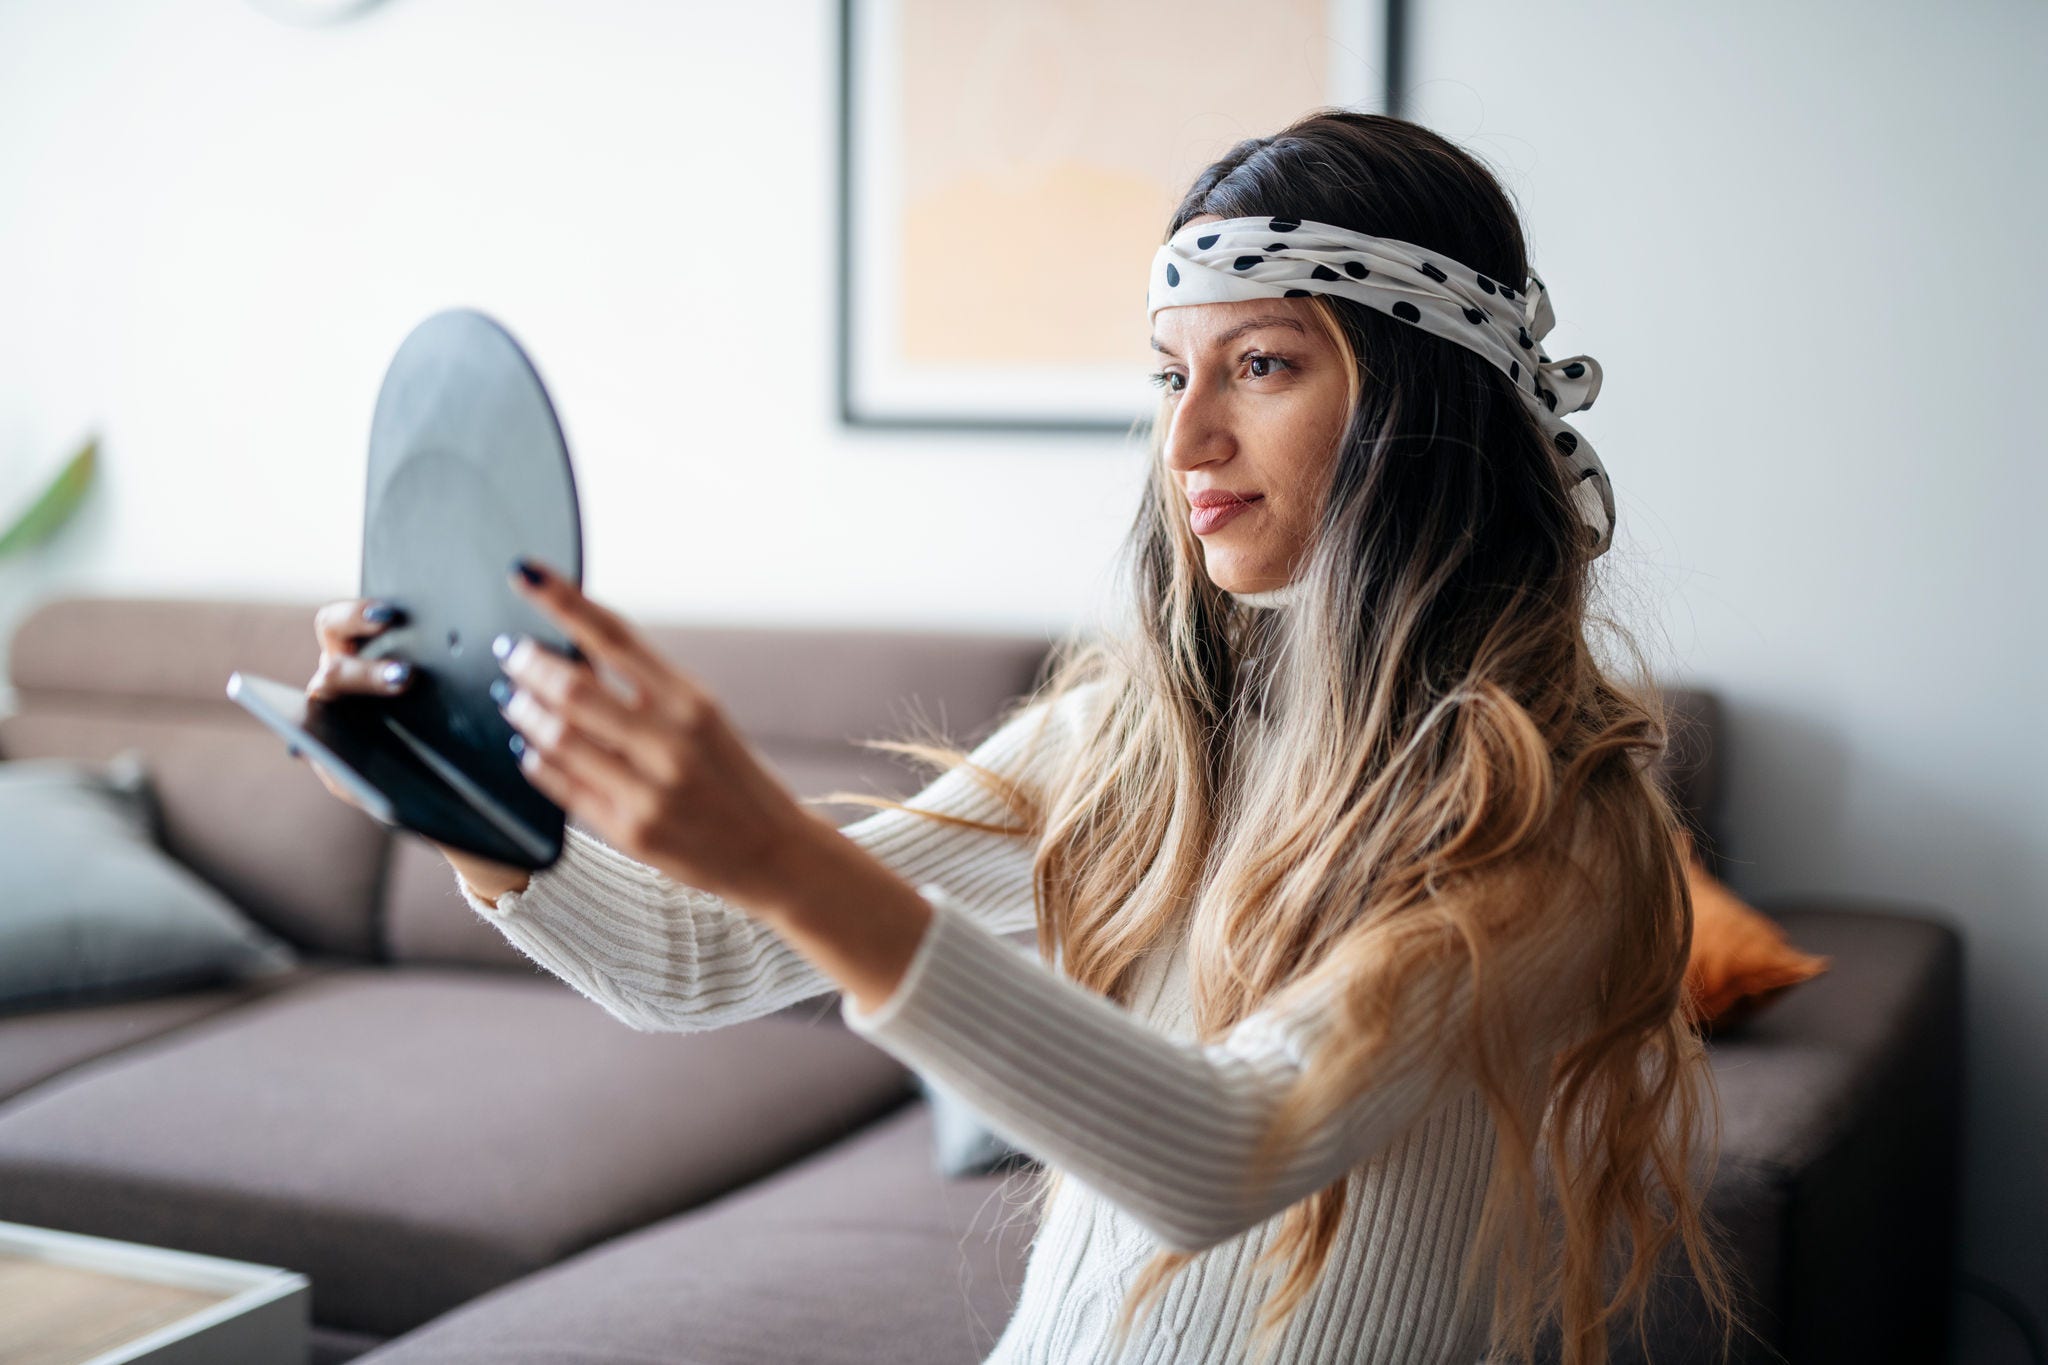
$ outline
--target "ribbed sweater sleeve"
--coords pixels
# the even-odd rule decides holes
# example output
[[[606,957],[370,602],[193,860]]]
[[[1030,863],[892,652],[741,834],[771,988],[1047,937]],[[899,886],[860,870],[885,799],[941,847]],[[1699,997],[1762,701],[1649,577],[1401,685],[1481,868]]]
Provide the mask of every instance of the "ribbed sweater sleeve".
[[[557,862],[532,874],[526,887],[486,902],[457,875],[456,885],[464,900],[530,959],[632,1028],[644,1031],[692,1032],[738,1023],[839,988],[775,932],[719,897],[680,883],[572,825]],[[942,886],[951,904],[996,934],[1028,929],[1036,922],[1030,879],[1034,848],[1024,838],[956,826],[903,811],[884,808],[839,830],[912,884]],[[1098,685],[1090,684],[1068,694],[1057,708],[1044,702],[1019,712],[970,752],[973,763],[1010,777],[1034,777],[1067,745]],[[954,768],[908,799],[907,806],[1005,826],[1016,821],[997,796],[962,768]]]
[[[1219,1041],[1206,1044],[1167,1037],[1114,1003],[1006,947],[935,882],[920,888],[935,914],[896,992],[870,1013],[841,1000],[847,1024],[921,1073],[953,1089],[1010,1143],[1073,1176],[1128,1212],[1169,1248],[1197,1252],[1251,1228],[1381,1152],[1466,1087],[1449,1067],[1443,1032],[1426,1027],[1420,1006],[1448,997],[1447,1022],[1461,1021],[1473,998],[1469,972],[1446,964],[1438,976],[1403,982],[1403,1015],[1417,1026],[1397,1030],[1370,1083],[1328,1122],[1306,1135],[1263,1188],[1252,1186],[1252,1152],[1285,1088],[1297,1077],[1336,1012],[1329,989],[1288,1011],[1254,1012]],[[1532,1045],[1558,1027],[1589,962],[1580,936],[1532,935],[1491,965],[1491,988],[1508,990],[1522,1004]]]

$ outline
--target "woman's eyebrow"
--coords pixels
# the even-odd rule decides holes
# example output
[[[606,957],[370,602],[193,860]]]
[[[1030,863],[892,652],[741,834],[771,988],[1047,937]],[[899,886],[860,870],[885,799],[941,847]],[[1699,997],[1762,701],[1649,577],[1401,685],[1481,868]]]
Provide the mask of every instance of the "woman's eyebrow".
[[[1211,341],[1211,346],[1221,346],[1251,331],[1271,327],[1282,327],[1289,328],[1305,335],[1307,330],[1300,321],[1290,317],[1275,315],[1270,315],[1250,319],[1226,330]],[[1178,355],[1156,337],[1150,338],[1151,348],[1170,355]]]

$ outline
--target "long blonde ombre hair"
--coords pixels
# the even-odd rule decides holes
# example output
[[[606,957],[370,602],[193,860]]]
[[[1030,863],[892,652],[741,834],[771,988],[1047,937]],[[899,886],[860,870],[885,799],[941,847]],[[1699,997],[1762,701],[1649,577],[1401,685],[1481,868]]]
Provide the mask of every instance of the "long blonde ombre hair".
[[[1161,454],[1167,411],[1151,424],[1148,484],[1125,547],[1127,628],[1058,644],[1045,680],[1001,719],[1091,685],[1101,693],[1067,763],[1036,782],[968,766],[1017,816],[1008,827],[917,811],[921,816],[1032,838],[1039,952],[1082,986],[1127,1005],[1136,968],[1186,914],[1193,1017],[1202,1040],[1215,1041],[1256,1010],[1334,985],[1343,1008],[1264,1138],[1265,1164],[1376,1081],[1376,1058],[1396,1030],[1423,1026],[1401,984],[1468,970],[1475,990],[1470,1017],[1435,1021],[1487,1101],[1500,1141],[1460,1295],[1493,1278],[1491,1355],[1528,1360],[1548,1324],[1568,1365],[1606,1360],[1609,1322],[1631,1309],[1647,1354],[1646,1306],[1662,1253],[1678,1238],[1727,1351],[1738,1322],[1730,1276],[1706,1227],[1700,1190],[1718,1155],[1719,1113],[1704,1046],[1683,999],[1693,914],[1678,839],[1685,822],[1650,768],[1668,742],[1667,717],[1643,654],[1615,622],[1592,611],[1587,541],[1557,460],[1505,377],[1470,351],[1344,299],[1310,300],[1352,370],[1350,410],[1315,541],[1303,549],[1298,603],[1281,612],[1244,607],[1212,583]],[[1167,229],[1204,214],[1317,220],[1424,245],[1501,281],[1528,275],[1523,234],[1503,190],[1476,160],[1419,124],[1326,108],[1268,137],[1243,141],[1198,176]],[[1265,1296],[1257,1330],[1274,1338],[1324,1270],[1345,1213],[1347,1177],[1287,1207],[1259,1265],[1286,1271]],[[1555,980],[1544,1012],[1577,1025],[1555,1036],[1535,1027],[1525,999],[1492,987],[1501,949],[1525,936],[1582,947],[1589,971]],[[1163,1249],[1143,1268],[1116,1321],[1120,1343],[1140,1310],[1198,1253]],[[946,770],[969,761],[967,751],[932,739],[868,741]],[[1604,624],[1631,660],[1625,675],[1602,667],[1585,635]],[[1704,1171],[1695,1171],[1695,1131],[1704,1123],[1711,1143]],[[914,810],[885,798],[837,792],[830,799]],[[1062,1176],[1048,1169],[1037,1192],[1048,1198]],[[1569,1039],[1531,1057],[1538,1037]]]

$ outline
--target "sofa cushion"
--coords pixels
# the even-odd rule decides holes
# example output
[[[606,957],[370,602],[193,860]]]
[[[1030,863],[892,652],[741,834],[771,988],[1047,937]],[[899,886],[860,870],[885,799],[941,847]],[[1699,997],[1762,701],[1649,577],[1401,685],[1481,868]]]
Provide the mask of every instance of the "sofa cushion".
[[[382,890],[382,951],[388,960],[408,964],[467,965],[510,969],[530,973],[536,965],[497,929],[469,907],[458,891],[454,872],[446,858],[430,844],[408,831],[393,829]]]
[[[550,979],[474,969],[349,967],[121,1052],[0,1106],[0,1205],[13,1220],[288,1267],[311,1277],[314,1320],[344,1330],[397,1335],[468,1299],[599,1241],[702,1203],[807,1153],[896,1104],[910,1091],[906,1074],[893,1060],[843,1029],[817,1028],[791,1012],[704,1035],[638,1033]]]
[[[5,914],[0,916],[0,1012],[148,997],[216,983],[279,976],[297,966],[292,947],[247,919],[231,902],[156,846],[156,809],[141,754],[129,751],[104,764],[54,758],[0,761],[0,868],[5,868]]]
[[[84,1063],[299,984],[339,966],[339,959],[302,959],[298,966],[281,975],[130,1000],[82,1003],[0,1017],[0,1101]]]
[[[225,695],[227,677],[236,669],[297,683],[310,677],[319,656],[313,629],[314,605],[143,598],[59,598],[42,604],[19,626],[8,648],[7,666],[17,694],[17,712],[0,718],[0,757],[103,759],[126,747],[143,751],[161,810],[161,845],[256,921],[301,949],[369,958],[377,951],[373,913],[386,831],[373,817],[329,795],[309,766],[288,758],[284,744]]]
[[[984,1359],[1014,1309],[1032,1229],[1017,1179],[939,1180],[930,1168],[933,1137],[928,1107],[915,1101],[821,1154],[703,1209],[645,1228],[484,1297],[360,1359],[361,1365],[557,1365],[562,1361],[663,1362],[667,1365],[964,1365]]]

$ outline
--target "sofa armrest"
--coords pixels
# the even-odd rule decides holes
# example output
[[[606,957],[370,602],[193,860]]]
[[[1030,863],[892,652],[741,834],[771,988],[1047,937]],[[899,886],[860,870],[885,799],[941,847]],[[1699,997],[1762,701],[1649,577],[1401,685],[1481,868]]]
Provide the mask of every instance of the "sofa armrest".
[[[1708,1042],[1723,1123],[1707,1209],[1747,1290],[1745,1308],[1768,1347],[1738,1335],[1732,1361],[1926,1361],[1944,1358],[1951,1297],[1962,1100],[1962,938],[1950,916],[1925,906],[1798,896],[1755,904],[1778,920],[1795,946],[1832,959],[1829,971],[1792,987],[1749,1020]],[[1661,1268],[1673,1288],[1652,1307],[1650,1329],[1657,1365],[1712,1360],[1704,1312],[1676,1248]],[[1642,1361],[1631,1333],[1617,1331],[1613,1361]]]

